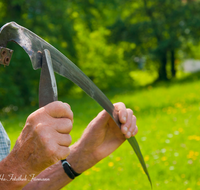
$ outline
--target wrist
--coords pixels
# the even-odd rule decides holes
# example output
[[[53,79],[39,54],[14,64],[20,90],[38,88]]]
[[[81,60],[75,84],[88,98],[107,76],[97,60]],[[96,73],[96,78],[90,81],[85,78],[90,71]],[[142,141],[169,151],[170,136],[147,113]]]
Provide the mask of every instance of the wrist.
[[[74,144],[70,147],[70,154],[67,158],[67,160],[75,172],[79,173],[83,173],[85,171],[90,168],[98,162],[94,157],[91,152],[90,150],[85,149],[84,145],[81,143],[78,142]]]
[[[65,172],[68,176],[69,178],[74,179],[82,173],[77,173],[71,166],[66,159],[62,160],[61,161],[62,165]]]

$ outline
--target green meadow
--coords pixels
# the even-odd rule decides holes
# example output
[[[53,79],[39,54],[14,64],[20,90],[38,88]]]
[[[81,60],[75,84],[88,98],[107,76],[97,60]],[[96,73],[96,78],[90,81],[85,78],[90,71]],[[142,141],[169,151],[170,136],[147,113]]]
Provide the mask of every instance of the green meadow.
[[[200,79],[200,74],[194,74],[185,76],[170,82],[143,85],[137,86],[133,89],[120,89],[113,91],[107,91],[106,94],[113,103],[118,102],[124,102],[126,106],[132,109],[137,118],[137,124],[139,131],[136,137],[139,144],[148,168],[153,184],[153,189],[158,190],[196,190],[200,189]],[[128,142],[126,142],[112,154],[84,173],[63,189],[74,190],[146,190],[151,189],[150,183],[142,170],[141,166],[134,152]],[[102,109],[98,104],[86,95],[84,94],[71,97],[67,96],[59,99],[69,103],[74,113],[74,126],[71,135],[74,143],[80,137],[84,129],[87,125]],[[26,118],[37,107],[31,107],[22,109],[18,108],[18,111],[12,112],[5,110],[0,114],[0,119],[7,131],[13,146],[25,122]]]

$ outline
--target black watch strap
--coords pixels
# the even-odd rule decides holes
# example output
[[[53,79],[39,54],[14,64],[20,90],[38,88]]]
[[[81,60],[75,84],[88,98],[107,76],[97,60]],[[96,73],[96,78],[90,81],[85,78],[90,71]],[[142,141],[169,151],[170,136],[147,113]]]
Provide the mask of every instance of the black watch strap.
[[[74,171],[71,166],[67,161],[66,159],[62,160],[61,160],[63,168],[66,174],[72,179],[73,179],[78,176],[80,175],[80,174]]]

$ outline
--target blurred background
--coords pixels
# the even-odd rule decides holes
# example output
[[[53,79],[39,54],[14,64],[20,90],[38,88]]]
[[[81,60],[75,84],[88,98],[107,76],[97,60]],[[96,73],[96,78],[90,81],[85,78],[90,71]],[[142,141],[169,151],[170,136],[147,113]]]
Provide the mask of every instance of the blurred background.
[[[181,71],[196,71],[196,67],[200,69],[199,62],[197,61],[200,57],[199,53],[200,21],[199,0],[179,0],[175,1],[169,0],[148,0],[136,1],[125,0],[121,1],[117,0],[104,0],[98,1],[94,0],[74,1],[69,0],[56,2],[52,0],[0,0],[0,27],[8,22],[13,21],[31,30],[61,51],[89,76],[100,89],[105,90],[124,87],[133,88],[138,85],[146,85],[153,82],[170,80],[179,76]],[[10,42],[9,47],[14,49],[14,53],[12,62],[9,68],[0,67],[0,77],[0,109],[9,105],[21,106],[28,105],[35,105],[37,101],[37,90],[39,71],[33,72],[28,56],[16,45]],[[67,80],[63,80],[58,77],[59,95],[64,95],[70,91],[78,93],[78,89],[74,90],[74,85]]]
[[[0,27],[9,21],[14,21],[32,31],[57,48],[78,66],[113,102],[122,101],[128,106],[133,109],[138,119],[138,126],[141,126],[138,136],[139,143],[145,156],[145,160],[148,164],[154,187],[161,189],[200,190],[200,162],[199,149],[200,133],[199,129],[200,121],[200,81],[200,53],[200,0],[194,0],[107,0],[62,0],[58,1],[50,0],[0,0]],[[40,70],[33,71],[28,55],[17,45],[9,42],[8,47],[14,50],[13,56],[9,67],[0,66],[0,118],[3,124],[8,126],[7,129],[14,143],[26,117],[38,106],[38,90]],[[116,176],[106,176],[107,180],[98,177],[109,171],[103,163],[84,174],[83,181],[73,182],[71,189],[96,189],[100,190],[111,189],[151,189],[143,174],[139,169],[137,158],[132,162],[133,153],[128,145],[124,145],[123,149],[108,158],[105,162],[107,167],[116,172]],[[91,103],[81,90],[67,79],[56,75],[59,99],[67,101],[71,104],[77,116],[76,123],[83,130],[85,126],[101,109],[93,102]],[[125,165],[115,168],[115,163],[122,160]],[[99,172],[95,178],[92,172]],[[130,160],[125,159],[131,153]],[[121,175],[126,176],[123,182]],[[84,120],[77,118],[84,116]],[[77,139],[80,133],[73,138]],[[82,115],[87,113],[87,117]]]

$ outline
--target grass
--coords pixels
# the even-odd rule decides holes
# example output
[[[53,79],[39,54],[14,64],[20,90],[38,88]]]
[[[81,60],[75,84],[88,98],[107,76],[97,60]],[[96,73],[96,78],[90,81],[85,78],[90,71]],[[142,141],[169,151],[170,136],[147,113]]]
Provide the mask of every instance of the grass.
[[[200,189],[200,153],[199,149],[200,141],[200,86],[199,75],[193,75],[168,83],[157,84],[144,86],[136,89],[129,89],[123,90],[119,88],[117,92],[108,92],[107,95],[113,103],[121,101],[133,110],[137,118],[137,124],[139,128],[139,132],[136,137],[139,143],[153,183],[153,188],[157,190],[167,190],[171,189],[180,190],[196,190]],[[109,190],[113,189],[118,190],[146,190],[151,189],[148,180],[142,170],[138,160],[129,144],[126,141],[121,147],[112,154],[87,171],[63,189],[88,190]],[[101,108],[95,101],[84,95],[82,98],[64,98],[60,100],[68,102],[71,106],[74,113],[74,127],[71,135],[74,142],[80,137],[84,129],[90,121],[97,115]],[[1,121],[5,127],[11,140],[13,146],[28,115],[36,108],[31,109],[19,110],[13,114],[9,115],[4,114],[0,116]]]

